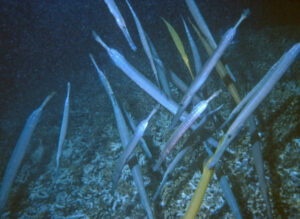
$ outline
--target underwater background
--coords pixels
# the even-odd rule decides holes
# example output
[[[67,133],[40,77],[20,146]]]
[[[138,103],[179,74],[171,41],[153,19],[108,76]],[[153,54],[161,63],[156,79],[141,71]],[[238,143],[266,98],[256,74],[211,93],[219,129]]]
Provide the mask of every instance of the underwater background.
[[[105,50],[93,39],[92,30],[96,31],[108,45],[123,54],[130,63],[154,83],[151,67],[142,47],[134,21],[125,1],[116,0],[131,36],[138,48],[136,52],[132,51],[104,2],[88,0],[16,1],[0,0],[0,167],[0,181],[18,138],[28,117],[52,91],[57,92],[45,109],[29,144],[26,155],[20,167],[1,218],[145,218],[146,214],[142,205],[128,166],[124,167],[115,196],[111,194],[113,170],[122,151],[121,143],[110,101],[87,54],[92,53],[106,75],[120,104],[125,106],[137,124],[146,117],[155,105],[155,101],[120,71],[110,59]],[[248,93],[278,59],[294,44],[300,41],[300,2],[295,0],[253,1],[202,0],[196,2],[214,37],[219,43],[226,30],[234,25],[243,10],[249,8],[252,14],[241,24],[233,41],[222,57],[222,61],[228,63],[236,78],[236,84],[242,98]],[[299,56],[255,112],[262,135],[264,166],[270,201],[274,218],[300,218],[300,60]],[[229,115],[235,104],[219,76],[213,71],[201,93],[206,98],[220,87],[223,91],[211,104],[212,109],[224,104],[220,111],[195,133],[187,133],[176,147],[181,147],[185,140],[194,145],[193,152],[186,155],[169,178],[158,199],[150,204],[156,218],[178,218],[183,216],[199,181],[204,163],[208,156],[201,142],[211,136],[219,140],[223,133],[216,130]],[[191,16],[184,1],[160,0],[143,0],[130,2],[166,67],[173,70],[185,83],[190,84],[191,78],[161,17],[169,21],[182,39],[188,56],[192,57],[181,16],[187,18]],[[233,152],[223,158],[220,172],[227,175],[244,218],[263,218],[267,216],[265,203],[261,194],[250,150],[250,138],[247,134],[248,129],[244,127],[230,147]],[[163,176],[151,170],[170,134],[168,128],[174,116],[162,107],[150,123],[145,135],[146,140],[153,155],[153,159],[148,159],[139,147],[136,152],[142,172],[147,193],[151,200]],[[227,205],[216,177],[211,182],[197,218],[234,218]],[[68,82],[71,83],[69,125],[62,152],[59,174],[55,177],[55,159]],[[192,32],[204,64],[208,56],[196,34]],[[179,102],[183,94],[170,82],[171,92],[175,101]],[[173,152],[167,162],[176,156]]]

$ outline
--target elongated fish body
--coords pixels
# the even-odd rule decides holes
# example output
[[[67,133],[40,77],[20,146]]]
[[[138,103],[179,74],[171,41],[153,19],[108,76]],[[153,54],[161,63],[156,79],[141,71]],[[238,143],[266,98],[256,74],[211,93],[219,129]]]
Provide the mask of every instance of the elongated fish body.
[[[172,113],[175,114],[178,108],[178,107],[177,103],[170,99],[166,97],[166,95],[162,93],[158,87],[157,87],[142,74],[131,65],[125,58],[125,57],[116,50],[107,46],[97,34],[93,31],[92,33],[96,41],[102,45],[106,50],[108,54],[113,61],[116,66],[120,69],[132,80],[142,89],[152,97],[159,103],[167,109]],[[179,119],[185,120],[186,116],[186,114],[182,114],[184,115]]]
[[[130,138],[129,131],[127,127],[126,123],[120,108],[116,98],[115,99],[114,93],[111,87],[109,82],[104,74],[100,69],[97,64],[93,56],[91,54],[89,55],[92,62],[97,71],[99,77],[112,104],[116,121],[118,130],[119,132],[123,148],[125,148],[129,141],[128,139]]]
[[[231,28],[225,35],[225,36],[217,49],[213,55],[206,63],[203,68],[202,72],[196,76],[195,80],[193,81],[188,90],[182,99],[180,103],[180,107],[173,120],[171,124],[170,129],[173,129],[176,125],[179,120],[181,113],[183,113],[186,108],[191,101],[195,94],[200,88],[204,83],[210,74],[213,68],[229,44],[233,37],[235,32],[231,31],[234,30]]]
[[[195,20],[198,27],[202,32],[205,36],[214,50],[215,49],[217,48],[217,45],[206,23],[197,6],[194,0],[186,0],[186,3],[194,19]]]
[[[162,19],[164,23],[165,23],[172,38],[184,62],[193,80],[194,80],[194,76],[191,69],[189,60],[187,55],[185,51],[185,49],[183,43],[175,29],[172,26],[168,21],[163,18]]]
[[[172,99],[171,92],[169,87],[168,82],[166,75],[166,70],[163,63],[162,62],[159,58],[155,58],[155,62],[156,62],[158,69],[157,67],[158,71],[158,76],[160,81],[165,94],[166,94],[169,99]]]
[[[159,187],[154,195],[152,199],[152,201],[155,201],[160,193],[162,188],[163,188],[164,184],[167,182],[168,176],[174,170],[176,166],[185,154],[193,148],[191,146],[187,146],[189,147],[186,147],[179,152],[174,159],[170,164],[165,172],[162,180]]]
[[[113,193],[116,187],[122,172],[122,170],[124,166],[129,159],[131,155],[137,144],[144,134],[145,131],[148,125],[150,118],[154,115],[158,108],[154,108],[148,117],[140,123],[136,129],[136,130],[133,137],[130,142],[125,148],[123,153],[119,159],[115,172],[113,176]]]
[[[99,77],[111,101],[113,108],[115,117],[123,148],[125,149],[126,146],[130,140],[129,133],[126,123],[118,103],[116,98],[115,97],[112,89],[109,83],[109,82],[104,74],[100,69],[95,61],[94,57],[90,54],[90,58],[96,69]],[[149,199],[146,193],[145,189],[142,175],[138,164],[136,164],[131,168],[131,172],[136,186],[139,193],[140,198],[143,205],[147,214],[148,218],[153,218],[153,216],[150,205]]]
[[[159,81],[162,86],[162,88],[169,99],[172,99],[171,92],[168,83],[166,72],[166,70],[163,63],[160,59],[156,50],[150,38],[145,34],[151,50],[151,52],[153,56],[154,60],[156,64]]]
[[[136,146],[138,142],[143,135],[143,131],[142,129],[144,128],[145,124],[140,124],[137,128],[137,129],[133,137],[129,143],[124,150],[124,151],[118,161],[117,164],[115,171],[113,175],[113,182],[112,193],[114,193],[118,183],[120,177],[122,172],[122,170],[128,160],[128,158],[130,154]]]
[[[258,176],[259,184],[261,191],[263,197],[267,206],[267,210],[268,216],[270,219],[272,219],[272,212],[268,195],[268,189],[265,178],[264,168],[262,154],[261,149],[261,145],[259,141],[258,141],[253,145],[252,149],[254,162],[256,170],[256,172]]]
[[[238,204],[234,195],[232,191],[228,181],[227,176],[222,176],[219,182],[219,184],[222,190],[226,200],[232,212],[236,219],[242,219],[242,216],[240,212]]]
[[[170,74],[172,82],[174,83],[176,87],[180,89],[183,93],[186,93],[187,89],[188,91],[188,86],[172,71],[170,71]],[[193,100],[196,103],[200,102],[202,100],[198,97],[200,96],[194,95]]]
[[[43,102],[40,107],[33,111],[29,117],[28,118],[20,136],[14,149],[6,168],[2,181],[0,191],[0,215],[4,209],[9,193],[15,177],[23,159],[28,145],[34,130],[37,124],[38,123],[44,107],[52,97],[55,94],[53,93],[47,97]]]
[[[176,129],[167,142],[165,147],[161,154],[159,159],[153,168],[154,171],[157,171],[162,163],[166,157],[174,147],[178,141],[193,123],[204,111],[207,107],[209,102],[214,98],[221,92],[217,91],[210,97],[206,100],[202,101],[196,105],[192,111],[188,116],[184,122],[182,122],[180,126]]]
[[[241,15],[241,16],[237,23],[236,23],[234,27],[230,28],[226,32],[217,48],[214,53],[205,64],[202,69],[201,73],[197,75],[186,93],[182,99],[180,103],[180,107],[177,112],[170,126],[170,129],[173,129],[179,120],[180,117],[192,99],[195,94],[205,82],[214,67],[223,54],[226,49],[229,45],[236,33],[237,28],[242,21],[248,16],[248,10]]]
[[[59,160],[61,155],[62,150],[62,146],[67,132],[68,121],[69,115],[69,108],[70,102],[69,104],[70,88],[70,84],[68,81],[67,86],[67,95],[65,101],[63,117],[62,121],[60,134],[59,138],[57,154],[56,159],[56,173],[58,173],[59,164]]]
[[[288,68],[294,61],[300,52],[300,43],[296,43],[293,47],[282,56],[270,69],[262,80],[264,80],[264,84],[260,86],[260,89],[255,92],[233,122],[226,133],[223,141],[217,152],[214,155],[208,165],[209,169],[214,167],[222,156],[226,148],[237,135],[247,119],[255,110],[262,101],[269,93]],[[255,86],[253,89],[257,88]]]
[[[133,131],[135,131],[137,127],[136,126],[133,120],[127,111],[124,105],[123,106],[123,111],[127,119],[127,120]],[[146,142],[143,137],[139,140],[141,140],[141,145],[144,151],[150,160],[152,158],[152,154],[148,147],[148,146]]]
[[[155,65],[154,62],[151,51],[150,47],[146,38],[145,33],[139,20],[137,16],[131,6],[128,0],[126,0],[126,2],[134,18],[138,31],[140,38],[141,41],[145,52],[148,58],[156,80],[158,86],[160,87],[160,83],[159,82],[157,70]]]
[[[149,219],[153,219],[154,217],[152,213],[152,210],[150,206],[150,202],[147,194],[144,187],[144,184],[141,171],[139,165],[135,165],[131,170],[133,178],[137,187],[137,189],[139,193],[141,201],[142,204],[146,212]]]
[[[195,70],[196,75],[198,75],[200,72],[202,65],[200,56],[195,42],[192,36],[184,19],[182,19],[184,24],[184,25],[187,35],[191,48],[194,60]]]
[[[130,46],[133,51],[137,51],[135,50],[137,49],[132,39],[126,26],[126,25],[125,21],[116,4],[114,0],[104,0],[104,1],[109,9],[111,13],[114,17],[119,27],[123,33],[123,34],[128,42]]]

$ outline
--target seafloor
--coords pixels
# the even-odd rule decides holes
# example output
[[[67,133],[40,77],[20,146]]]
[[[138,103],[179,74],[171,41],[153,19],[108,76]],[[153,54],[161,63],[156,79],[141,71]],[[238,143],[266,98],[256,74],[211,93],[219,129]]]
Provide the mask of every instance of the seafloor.
[[[65,84],[60,83],[56,89],[55,84],[43,87],[38,93],[36,88],[29,87],[27,91],[11,98],[7,96],[15,90],[1,92],[0,139],[1,148],[0,161],[0,176],[2,177],[13,148],[29,114],[39,105],[44,97],[54,89],[57,93],[46,108],[39,124],[32,137],[27,154],[19,170],[10,194],[6,209],[1,218],[145,218],[146,214],[142,206],[128,166],[124,168],[115,195],[111,194],[113,170],[122,151],[122,147],[111,104],[90,62],[86,70],[74,71],[74,77],[70,79],[72,84],[70,114],[68,131],[62,153],[59,174],[55,176],[55,159],[66,88]],[[300,62],[299,57],[255,112],[261,136],[266,179],[269,189],[269,196],[274,218],[300,218],[300,212],[300,85]],[[152,203],[152,209],[156,218],[177,218],[183,216],[199,181],[203,165],[208,156],[201,142],[211,136],[219,140],[226,130],[217,130],[218,126],[229,114],[234,106],[234,102],[217,74],[213,72],[205,85],[203,93],[210,94],[221,88],[222,92],[210,105],[212,110],[224,103],[223,108],[207,121],[205,125],[192,135],[188,132],[176,147],[177,152],[186,140],[194,146],[193,152],[186,155],[169,178],[157,201]],[[235,153],[226,153],[208,188],[205,198],[197,218],[234,218],[224,198],[218,183],[218,176],[227,175],[244,218],[265,218],[267,214],[265,202],[261,194],[253,162],[250,139],[246,125],[229,148]],[[242,97],[250,90],[287,49],[300,39],[300,26],[294,25],[272,26],[260,29],[242,28],[237,33],[238,39],[226,52],[223,58],[235,74],[239,91]],[[150,161],[139,148],[136,152],[141,167],[148,196],[152,198],[161,180],[161,174],[152,172],[152,167],[164,145],[171,133],[168,129],[173,116],[165,109],[161,107],[150,123],[145,138],[154,157]],[[145,118],[155,105],[154,100],[123,75],[103,54],[98,60],[105,59],[101,66],[108,75],[119,102],[125,106],[137,123]],[[139,46],[138,54],[128,59],[142,72],[148,72],[147,77],[151,78],[149,62]],[[163,38],[158,50],[166,60],[181,62],[179,55],[168,51],[172,43],[166,44]],[[170,82],[172,94],[177,102],[183,94]],[[168,164],[176,154],[174,151],[167,159]],[[103,50],[100,46],[94,43],[98,49]],[[190,77],[184,73],[180,77]],[[180,63],[183,70],[184,64]],[[190,58],[192,54],[188,51]]]

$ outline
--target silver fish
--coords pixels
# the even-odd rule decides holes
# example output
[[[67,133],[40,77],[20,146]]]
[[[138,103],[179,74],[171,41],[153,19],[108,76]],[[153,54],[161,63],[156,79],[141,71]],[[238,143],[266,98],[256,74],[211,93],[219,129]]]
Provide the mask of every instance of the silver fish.
[[[127,118],[127,120],[133,131],[135,131],[137,127],[136,126],[134,121],[131,117],[129,113],[126,109],[124,105],[123,104],[122,108],[126,118]],[[148,147],[148,146],[145,140],[143,139],[145,138],[141,138],[141,145],[144,151],[150,160],[152,158],[152,154]]]
[[[142,74],[129,63],[122,54],[121,54],[116,50],[107,46],[97,34],[93,31],[92,33],[96,41],[102,45],[105,49],[110,57],[113,61],[116,66],[120,69],[132,80],[142,89],[163,106],[173,114],[175,114],[178,109],[178,106],[176,102],[171,99],[167,98],[167,96],[161,92],[161,90],[157,87]],[[179,118],[183,121],[184,121],[187,115],[184,111],[184,114]],[[194,125],[190,127],[194,130]]]
[[[181,115],[187,107],[195,94],[205,82],[214,67],[223,54],[225,50],[229,45],[235,35],[237,28],[242,21],[247,17],[248,13],[244,12],[234,27],[229,29],[225,34],[220,43],[218,47],[215,51],[214,53],[204,65],[200,74],[198,74],[190,86],[188,90],[185,94],[180,103],[180,107],[177,112],[170,126],[170,129],[173,129],[179,120],[179,119]]]
[[[266,204],[268,217],[271,219],[272,217],[272,212],[270,203],[268,195],[268,187],[265,178],[264,168],[262,154],[261,149],[261,145],[259,141],[258,141],[253,145],[252,149],[255,167],[256,168],[256,172],[258,176],[259,183],[262,195],[264,199]]]
[[[215,49],[217,48],[217,45],[206,23],[197,6],[194,0],[187,0],[185,1],[196,23],[198,27],[202,32],[207,39],[212,48]]]
[[[293,47],[280,58],[270,69],[264,78],[262,79],[264,82],[257,91],[257,85],[253,88],[256,92],[249,91],[254,94],[252,95],[247,103],[233,122],[226,133],[223,141],[218,150],[214,155],[208,166],[209,169],[214,167],[219,160],[222,156],[226,148],[237,135],[247,119],[255,110],[258,106],[268,94],[282,76],[293,62],[296,58],[300,51],[300,43],[296,43]]]
[[[162,180],[159,187],[154,195],[152,199],[152,201],[155,201],[160,193],[164,185],[167,181],[169,174],[172,173],[176,166],[183,157],[187,152],[191,151],[192,147],[191,146],[187,146],[178,153],[174,159],[170,164],[165,172]]]
[[[152,55],[151,50],[145,35],[144,31],[140,22],[137,16],[131,6],[128,0],[126,0],[126,2],[132,14],[136,24],[140,38],[141,41],[145,52],[150,62],[155,78],[156,81],[158,86],[160,87],[160,83],[159,82],[157,70],[155,65],[154,62]]]
[[[242,219],[242,216],[240,212],[238,204],[234,195],[231,189],[230,185],[228,181],[227,176],[222,176],[219,182],[221,188],[223,192],[225,198],[232,212],[236,219]]]
[[[160,84],[161,84],[162,88],[169,99],[172,99],[171,93],[168,82],[167,77],[166,70],[163,63],[159,57],[157,52],[153,44],[148,36],[146,35],[147,40],[151,49],[152,55],[153,53],[154,60],[156,64],[158,72],[158,76]]]
[[[109,82],[104,74],[100,69],[97,64],[93,56],[90,54],[90,58],[97,71],[99,77],[111,101],[113,108],[115,117],[123,148],[125,149],[125,148],[128,143],[130,139],[129,135],[129,131],[122,113],[116,98],[115,99],[114,93],[111,87]],[[136,164],[131,168],[131,172],[141,200],[142,204],[144,207],[148,217],[153,218],[152,210],[151,209],[149,199],[145,190],[143,179],[143,177],[141,173],[140,168],[138,164]]]
[[[56,158],[56,173],[58,173],[59,164],[59,160],[61,155],[62,149],[62,145],[63,145],[67,130],[69,114],[69,108],[70,102],[69,104],[70,88],[70,84],[68,81],[67,86],[67,95],[65,101],[63,116],[61,127],[60,135],[59,137],[58,148]]]
[[[53,97],[54,93],[53,93],[46,97],[46,98],[43,102],[40,107],[33,111],[29,117],[28,118],[20,136],[14,149],[7,165],[2,181],[0,191],[0,215],[4,209],[11,188],[13,184],[14,179],[20,166],[25,154],[28,145],[34,130],[41,116],[43,109],[48,102]]]
[[[126,25],[125,21],[116,4],[114,0],[104,0],[104,1],[109,9],[111,13],[114,17],[119,27],[123,33],[123,34],[128,42],[130,46],[133,51],[137,51],[135,50],[137,49],[132,39],[126,26]]]
[[[159,107],[155,107],[146,119],[140,122],[140,123],[136,129],[134,135],[131,140],[126,147],[118,162],[114,173],[113,176],[113,193],[116,188],[118,182],[122,172],[122,170],[124,166],[127,162],[132,154],[132,153],[135,148],[137,144],[144,134],[145,131],[148,125],[149,121],[153,115],[157,112],[158,108]]]
[[[202,67],[202,64],[199,52],[198,51],[196,44],[193,38],[192,37],[192,36],[184,19],[182,18],[186,32],[190,45],[192,52],[194,60],[195,70],[196,75],[198,75],[199,74]]]
[[[207,107],[210,101],[216,97],[217,96],[218,96],[221,91],[220,90],[215,92],[206,100],[202,101],[201,101],[196,105],[192,111],[188,116],[185,121],[181,123],[181,124],[173,133],[167,142],[166,145],[160,155],[160,157],[153,168],[154,172],[158,170],[161,164],[174,147],[178,141],[193,123],[204,111]]]

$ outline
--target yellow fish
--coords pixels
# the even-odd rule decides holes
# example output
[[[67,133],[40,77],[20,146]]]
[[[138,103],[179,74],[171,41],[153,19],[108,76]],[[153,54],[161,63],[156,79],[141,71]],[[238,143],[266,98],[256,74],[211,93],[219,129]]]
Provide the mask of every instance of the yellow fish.
[[[190,67],[189,60],[186,53],[182,42],[175,30],[163,17],[162,19],[166,25],[176,46],[181,55],[181,56],[189,71],[192,78],[193,80],[194,78],[194,76],[192,72]]]

